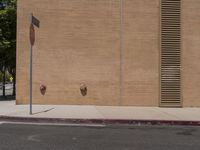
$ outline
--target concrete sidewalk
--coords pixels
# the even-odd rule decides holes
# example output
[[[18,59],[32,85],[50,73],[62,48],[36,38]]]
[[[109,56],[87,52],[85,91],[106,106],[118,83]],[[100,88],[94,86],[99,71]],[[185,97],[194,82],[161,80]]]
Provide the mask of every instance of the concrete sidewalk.
[[[182,121],[183,122],[188,122],[192,123],[193,121],[196,125],[200,125],[200,108],[170,108],[148,107],[128,107],[106,106],[89,106],[67,105],[33,105],[33,114],[29,116],[29,105],[15,105],[15,101],[0,101],[0,118],[9,119],[14,119],[18,118],[29,119],[31,122],[31,118],[35,120],[39,119],[60,120],[58,119],[65,120],[65,119],[72,120],[79,120],[78,122],[82,122],[81,120],[88,120],[91,122],[93,120],[100,123],[104,120],[111,121],[115,122],[117,119],[120,124],[120,120],[125,123],[131,122],[146,121],[160,122],[158,123],[166,122],[170,123],[179,122],[180,125]]]

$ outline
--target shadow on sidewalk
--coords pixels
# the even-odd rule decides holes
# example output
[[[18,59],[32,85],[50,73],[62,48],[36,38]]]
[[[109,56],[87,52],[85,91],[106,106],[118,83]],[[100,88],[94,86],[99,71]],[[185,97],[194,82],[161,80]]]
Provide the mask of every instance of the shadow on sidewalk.
[[[15,96],[9,95],[5,96],[4,98],[4,96],[0,96],[0,101],[10,101],[15,100]]]
[[[32,114],[34,115],[42,113],[45,113],[50,111],[56,108],[52,108],[42,111],[40,111]]]

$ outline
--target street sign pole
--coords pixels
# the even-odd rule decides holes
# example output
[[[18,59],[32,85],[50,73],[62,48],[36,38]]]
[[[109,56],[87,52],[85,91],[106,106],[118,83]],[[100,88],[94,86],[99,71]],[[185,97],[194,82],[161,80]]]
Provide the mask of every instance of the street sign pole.
[[[30,66],[30,70],[29,74],[30,76],[29,80],[30,78],[30,82],[29,85],[30,89],[29,93],[30,91],[29,97],[30,95],[29,99],[30,107],[30,115],[32,115],[32,52],[33,46],[35,42],[35,31],[34,26],[38,27],[38,29],[40,25],[40,21],[36,18],[34,17],[32,13],[30,15],[30,30],[29,28],[30,32],[29,30],[30,45],[30,64],[29,68]]]
[[[30,63],[29,70],[30,68],[29,76],[30,74],[29,83],[29,89],[30,87],[29,91],[30,89],[29,93],[30,92],[29,94],[30,98],[29,96],[30,111],[30,115],[32,115],[32,49],[34,42],[33,43],[34,39],[34,27],[32,23],[32,20],[33,16],[31,12],[30,17]]]
[[[30,47],[30,115],[32,115],[32,44]]]

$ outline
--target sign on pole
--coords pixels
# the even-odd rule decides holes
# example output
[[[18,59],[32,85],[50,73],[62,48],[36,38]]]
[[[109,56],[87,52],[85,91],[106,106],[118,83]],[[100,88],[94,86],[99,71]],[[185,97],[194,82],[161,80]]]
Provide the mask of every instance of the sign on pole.
[[[32,46],[34,45],[35,39],[35,32],[34,27],[32,23],[32,18],[33,14],[30,14],[30,31],[28,32],[30,32],[29,36],[30,40],[30,69],[29,67],[30,71],[29,73],[30,77],[29,79],[30,85],[29,84],[30,92],[29,90],[30,93],[29,94],[30,98],[29,96],[30,106],[30,116],[32,113]]]
[[[31,46],[33,46],[35,42],[35,31],[34,26],[31,22],[30,27],[30,42]]]

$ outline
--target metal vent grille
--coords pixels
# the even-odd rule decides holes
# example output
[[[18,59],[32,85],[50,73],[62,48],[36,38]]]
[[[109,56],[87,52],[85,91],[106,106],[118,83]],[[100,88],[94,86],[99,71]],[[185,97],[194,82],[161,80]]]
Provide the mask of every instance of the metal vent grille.
[[[180,55],[181,51],[181,0],[161,0],[161,99],[160,106],[163,107],[180,107],[181,105],[181,77],[180,73],[181,61]]]

